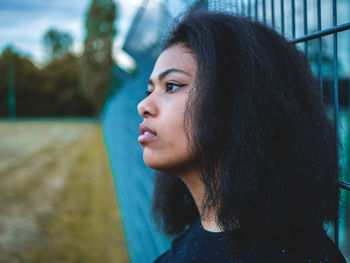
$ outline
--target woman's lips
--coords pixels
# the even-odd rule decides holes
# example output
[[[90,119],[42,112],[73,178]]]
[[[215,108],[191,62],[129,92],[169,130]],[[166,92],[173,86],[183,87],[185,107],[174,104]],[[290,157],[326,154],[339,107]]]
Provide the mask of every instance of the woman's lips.
[[[149,141],[153,139],[157,136],[156,132],[155,132],[144,123],[141,123],[139,128],[140,130],[140,134],[141,134],[138,138],[138,142],[141,143]]]
[[[149,141],[155,138],[156,136],[156,135],[150,132],[147,131],[145,132],[141,135],[138,138],[138,142],[141,143]]]

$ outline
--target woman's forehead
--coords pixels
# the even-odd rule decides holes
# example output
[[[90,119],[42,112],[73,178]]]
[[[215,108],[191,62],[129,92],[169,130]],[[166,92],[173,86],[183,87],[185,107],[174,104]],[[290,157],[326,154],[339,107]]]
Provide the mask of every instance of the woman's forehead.
[[[176,44],[164,50],[158,58],[154,67],[151,77],[153,79],[158,77],[164,71],[172,68],[187,72],[189,76],[196,77],[197,65],[195,59],[190,49],[181,44]]]

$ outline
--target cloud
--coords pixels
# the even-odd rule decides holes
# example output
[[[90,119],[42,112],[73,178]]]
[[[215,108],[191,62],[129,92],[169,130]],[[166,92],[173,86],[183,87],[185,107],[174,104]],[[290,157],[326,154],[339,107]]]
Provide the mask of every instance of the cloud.
[[[73,50],[77,52],[81,51],[84,35],[84,22],[86,13],[92,0],[81,0],[77,1],[65,0],[30,0],[1,0],[0,11],[0,50],[3,50],[8,44],[12,44],[18,50],[30,55],[36,62],[43,62],[45,58],[45,54],[42,41],[43,36],[48,29],[53,28],[67,32],[74,38]],[[117,30],[117,34],[116,43],[120,46],[122,45],[133,16],[143,0],[124,0],[122,1],[116,1],[117,7],[117,20],[116,24]]]

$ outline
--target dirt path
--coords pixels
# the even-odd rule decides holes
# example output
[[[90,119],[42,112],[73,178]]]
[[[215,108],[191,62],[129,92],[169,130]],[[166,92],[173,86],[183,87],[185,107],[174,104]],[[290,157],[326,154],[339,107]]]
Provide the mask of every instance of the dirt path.
[[[35,263],[60,262],[102,262],[107,263],[112,262],[129,263],[117,205],[113,182],[103,141],[101,128],[97,123],[45,122],[0,122],[0,262],[31,262]]]

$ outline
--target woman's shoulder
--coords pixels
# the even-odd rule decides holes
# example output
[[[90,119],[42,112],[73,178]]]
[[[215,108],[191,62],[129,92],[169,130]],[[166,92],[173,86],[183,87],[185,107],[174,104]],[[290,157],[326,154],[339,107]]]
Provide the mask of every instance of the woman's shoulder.
[[[262,262],[277,263],[281,262],[288,263],[302,262],[313,263],[346,263],[345,259],[339,250],[332,242],[326,247],[321,248],[323,249],[317,249],[315,248],[310,251],[304,248],[294,249],[287,247],[276,247],[266,246],[256,247],[252,249],[247,250],[247,249],[239,253],[240,262],[245,263]]]
[[[171,243],[171,248],[159,256],[153,263],[161,263],[168,262],[172,262],[174,261],[170,261],[169,257],[171,256],[169,255],[175,252],[176,254],[178,250],[181,245],[178,243],[181,243],[181,240],[183,240],[191,229],[189,229],[179,236],[173,239]]]
[[[317,241],[317,245],[312,249],[310,253],[312,258],[320,258],[320,262],[333,262],[346,263],[346,261],[344,257],[337,246],[334,243],[328,236],[325,231],[322,231]]]
[[[164,253],[153,262],[156,263],[171,263],[175,262],[190,263],[195,263],[199,262],[204,263],[208,262],[213,263],[217,262],[224,263],[252,263],[261,262],[278,263],[282,262],[287,263],[305,262],[312,263],[347,263],[339,250],[325,233],[324,231],[317,237],[317,241],[311,249],[306,249],[303,243],[293,248],[290,246],[284,246],[280,244],[274,245],[268,245],[261,242],[253,242],[246,246],[236,248],[231,251],[227,251],[224,247],[224,233],[213,233],[202,229],[200,222],[198,222],[182,235],[173,240],[170,250]]]
[[[318,233],[313,236],[308,243],[301,241],[293,242],[294,245],[286,245],[289,243],[275,243],[272,245],[268,243],[260,242],[254,242],[248,246],[244,247],[236,252],[242,260],[242,263],[263,262],[277,263],[278,262],[293,263],[297,262],[320,263],[347,263],[343,255],[323,229],[320,229]]]
[[[330,248],[329,250],[324,250],[309,256],[302,255],[300,252],[292,251],[282,248],[278,250],[274,249],[270,247],[261,247],[259,248],[251,249],[243,253],[238,251],[236,255],[231,254],[230,256],[226,257],[226,261],[222,261],[218,256],[207,260],[209,261],[203,261],[200,259],[196,260],[195,258],[185,261],[180,261],[184,263],[191,262],[191,263],[204,262],[209,262],[213,263],[217,262],[224,263],[254,263],[259,262],[274,263],[278,263],[282,262],[287,263],[306,262],[311,263],[346,263],[345,259],[337,249]],[[175,258],[171,256],[178,252],[174,251],[168,250],[156,259],[153,263],[165,263],[180,262]]]

